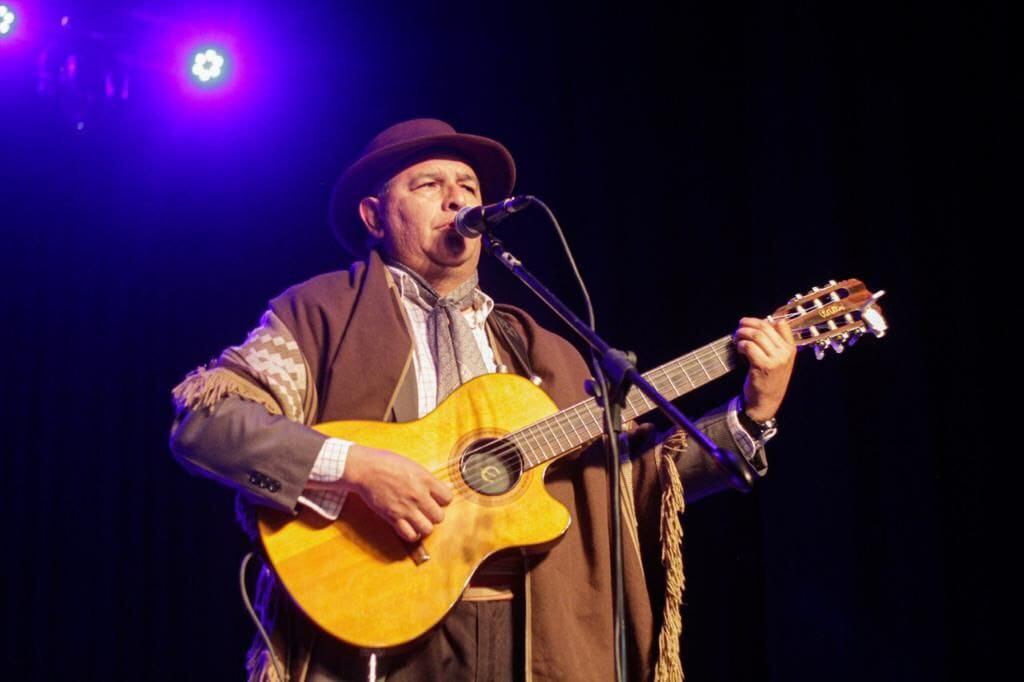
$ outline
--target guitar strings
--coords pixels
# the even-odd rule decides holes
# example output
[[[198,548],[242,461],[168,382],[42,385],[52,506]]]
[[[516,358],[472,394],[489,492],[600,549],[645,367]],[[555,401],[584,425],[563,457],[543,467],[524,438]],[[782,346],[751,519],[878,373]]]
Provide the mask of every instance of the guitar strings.
[[[601,419],[601,409],[593,399],[588,399],[517,431],[510,433],[498,440],[469,448],[461,455],[460,460],[468,456],[487,456],[496,460],[507,470],[517,467],[516,480],[502,494],[512,491],[525,473],[542,463],[569,452],[579,446],[603,436],[603,427],[598,426]],[[662,367],[656,368],[648,373],[647,379],[661,392],[669,388],[677,390],[673,378],[685,377],[691,385],[691,390],[725,374],[728,370],[712,376],[700,362],[689,362],[687,366],[682,363],[670,370]],[[439,477],[450,472],[455,475],[445,477],[450,481],[455,492],[477,492],[488,483],[480,473],[472,476],[461,475],[459,467],[449,464],[431,472]],[[641,392],[631,392],[627,398],[627,409],[638,415],[654,407]],[[555,425],[560,426],[563,435],[572,442],[569,432],[564,427],[565,423],[571,427],[572,433],[580,442],[564,451],[559,443]],[[707,381],[696,385],[687,375],[686,368],[693,369],[698,365],[707,376]],[[534,462],[522,446],[530,446],[525,436],[529,432],[535,432],[533,450],[541,452],[541,457]],[[572,424],[569,413],[573,414],[585,427],[585,438]],[[557,452],[548,456],[543,456],[543,449],[553,445]],[[591,435],[587,419],[595,426],[598,435]],[[465,500],[470,502],[473,498],[455,497],[450,504]],[[658,378],[649,375],[662,370],[662,376]],[[643,409],[637,409],[636,402],[644,405]],[[586,417],[579,417],[581,409],[586,413]],[[547,438],[554,434],[554,444]],[[516,443],[514,439],[521,441],[522,445]],[[516,466],[521,460],[523,465]]]
[[[586,433],[581,443],[601,435],[601,429],[597,429],[597,435],[592,435],[586,427],[592,424],[597,425],[601,410],[593,399],[586,399],[557,413],[509,434],[500,439],[505,441],[517,438],[532,449],[539,450],[543,449],[539,439],[544,438],[544,444],[562,447],[559,441],[563,438],[571,443],[574,438],[579,439],[582,431]],[[660,390],[670,389],[678,392],[675,378],[685,378],[691,390],[724,374],[716,369],[713,377],[704,364],[699,361],[673,363],[651,370],[646,378]],[[639,414],[655,406],[638,391],[633,391],[627,397],[627,409]],[[697,385],[690,377],[691,371],[698,367],[708,380]],[[714,349],[716,358],[726,372],[731,371],[718,354],[721,349]],[[493,447],[493,441],[487,445],[467,453],[483,453],[488,446]],[[572,422],[573,417],[585,428],[579,430]],[[536,444],[532,445],[528,442],[531,433]],[[547,460],[543,459],[537,462],[529,462],[534,466]],[[661,376],[652,376],[660,370]],[[581,418],[581,410],[587,414]],[[494,455],[498,450],[492,450],[490,454]],[[509,448],[518,447],[513,444]]]
[[[598,425],[601,409],[593,399],[587,399],[555,414],[494,441],[468,449],[462,456],[488,456],[505,467],[525,459],[523,470],[529,469],[602,435],[603,431]],[[722,359],[720,353],[731,345],[731,338],[726,337],[677,360],[647,372],[646,378],[660,391],[679,391],[676,380],[681,387],[689,384],[689,391],[732,370]],[[638,415],[653,408],[654,404],[638,391],[631,391],[627,399],[627,409]],[[467,477],[459,475],[468,487],[483,484],[480,475]],[[714,358],[722,368],[710,370],[701,360],[700,353],[707,360]],[[524,450],[540,451],[541,458],[534,462]],[[438,475],[447,473],[452,466],[446,465],[430,473]],[[572,446],[565,450],[559,441],[565,439]],[[690,375],[707,377],[696,383]],[[544,449],[553,449],[552,455],[544,456]],[[596,436],[590,433],[590,424],[595,426]],[[577,429],[573,419],[584,428]]]
[[[570,451],[576,447],[603,434],[603,430],[599,425],[601,409],[591,398],[547,418],[506,436],[500,441],[495,441],[470,449],[463,455],[488,455],[506,467],[519,461],[521,453],[527,464],[524,469],[532,468],[543,462]],[[647,378],[661,391],[669,390],[678,391],[675,379],[680,379],[680,384],[689,383],[691,390],[707,382],[695,383],[689,374],[698,367],[709,381],[731,370],[717,354],[732,341],[724,339],[701,350],[708,359],[713,353],[725,371],[716,370],[714,377],[700,360],[676,361],[650,371]],[[634,412],[626,418],[652,410],[655,405],[638,392],[631,392],[627,400],[627,410]],[[467,479],[467,485],[479,484],[479,476],[461,477]],[[541,458],[535,461],[524,450],[539,451]],[[563,438],[571,444],[567,449],[561,442]],[[433,473],[439,474],[448,470],[447,466]],[[583,428],[577,430],[574,418]],[[590,433],[591,423],[597,435]],[[544,457],[544,448],[552,451]],[[661,375],[655,376],[660,369]]]
[[[598,429],[598,435],[590,435],[589,424],[597,425],[601,410],[593,399],[587,399],[537,422],[484,445],[469,448],[462,456],[488,456],[507,468],[523,460],[522,473],[603,435],[603,429]],[[678,393],[679,396],[733,370],[721,359],[720,352],[733,345],[732,337],[724,337],[677,360],[650,370],[645,376],[661,393],[666,389],[678,391],[675,380],[680,378],[680,385],[690,384],[689,390]],[[627,397],[627,410],[633,410],[634,416],[653,409],[654,405],[641,393],[632,390]],[[469,477],[457,473],[451,480],[457,489],[462,485],[474,489],[485,485],[481,474]],[[714,377],[701,360],[702,353],[704,358],[717,360],[724,371],[714,370]],[[698,384],[690,376],[690,370],[698,370],[707,377]],[[451,465],[447,464],[431,472],[437,477],[448,473]],[[581,439],[581,433],[572,422],[573,416],[583,426],[587,437]],[[801,316],[801,312],[792,312],[774,319],[786,320]],[[541,459],[534,461],[525,450],[532,450],[541,452]],[[563,438],[572,446],[565,450],[559,441]],[[543,456],[544,447],[556,449],[547,456]],[[535,442],[532,446],[528,439],[532,435]],[[641,402],[641,409],[637,409],[636,402]],[[581,418],[581,409],[587,414]],[[658,372],[662,373],[660,377],[653,376]],[[580,442],[572,444],[575,437]]]

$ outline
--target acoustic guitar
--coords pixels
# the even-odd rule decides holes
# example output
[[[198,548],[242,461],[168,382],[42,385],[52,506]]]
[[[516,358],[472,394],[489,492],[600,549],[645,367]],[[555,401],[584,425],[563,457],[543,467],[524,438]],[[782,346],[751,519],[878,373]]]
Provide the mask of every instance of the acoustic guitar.
[[[571,522],[569,511],[546,491],[543,476],[553,462],[602,436],[602,416],[596,401],[589,398],[560,412],[545,392],[517,374],[487,374],[465,383],[424,418],[403,424],[345,420],[315,426],[323,434],[397,452],[420,463],[453,489],[454,499],[445,509],[445,520],[418,544],[406,543],[354,493],[347,497],[340,518],[332,522],[307,509],[296,516],[268,509],[260,510],[258,527],[265,553],[292,600],[323,630],[355,647],[378,650],[409,643],[437,624],[457,602],[478,566],[490,555],[508,548],[543,548],[560,539]],[[830,347],[838,353],[868,332],[881,337],[888,326],[875,302],[884,292],[873,294],[859,280],[849,279],[796,296],[768,319],[787,319],[799,347],[812,346],[820,359]],[[644,374],[669,399],[677,398],[733,370],[740,362],[730,336],[726,336]],[[641,392],[630,391],[623,419],[633,419],[655,408]]]

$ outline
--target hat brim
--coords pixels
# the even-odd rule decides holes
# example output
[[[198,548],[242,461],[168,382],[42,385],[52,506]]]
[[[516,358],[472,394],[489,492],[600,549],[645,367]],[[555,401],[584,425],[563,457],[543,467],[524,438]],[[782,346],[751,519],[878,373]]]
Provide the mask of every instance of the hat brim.
[[[494,202],[510,195],[515,183],[515,164],[509,151],[500,142],[481,136],[456,133],[423,137],[381,148],[361,158],[350,166],[334,185],[330,202],[329,215],[332,230],[344,249],[357,258],[366,257],[369,235],[358,214],[358,204],[364,197],[373,195],[380,184],[410,165],[426,158],[430,152],[454,154],[464,159],[475,171],[479,180],[483,203]]]

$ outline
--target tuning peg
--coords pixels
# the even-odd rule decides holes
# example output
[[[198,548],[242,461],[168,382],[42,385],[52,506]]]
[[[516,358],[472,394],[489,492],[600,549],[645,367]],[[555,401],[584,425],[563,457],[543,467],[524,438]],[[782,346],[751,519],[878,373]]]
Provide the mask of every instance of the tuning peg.
[[[865,333],[863,328],[857,328],[849,338],[847,342],[847,346],[851,347],[855,345],[859,340],[861,336]]]
[[[823,342],[814,344],[814,353],[817,360],[822,360],[826,354],[827,342]]]
[[[847,337],[846,333],[839,336],[831,338],[829,343],[831,347],[837,354],[841,353],[845,350],[845,346],[843,344]]]
[[[882,314],[874,304],[880,298],[886,293],[881,290],[874,295],[862,311],[862,319],[870,332],[877,338],[882,338],[886,334],[888,327],[887,322]]]

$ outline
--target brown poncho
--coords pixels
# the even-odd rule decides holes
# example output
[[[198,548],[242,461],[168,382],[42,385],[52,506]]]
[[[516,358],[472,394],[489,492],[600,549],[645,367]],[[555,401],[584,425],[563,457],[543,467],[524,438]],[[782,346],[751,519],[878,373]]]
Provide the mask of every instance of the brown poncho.
[[[245,346],[227,351],[213,369],[196,371],[175,391],[181,405],[190,408],[207,405],[231,393],[266,404],[267,408],[308,424],[345,419],[388,419],[396,417],[396,401],[411,369],[412,342],[385,267],[374,252],[365,264],[357,263],[350,270],[322,275],[292,288],[273,301],[263,325],[280,333],[282,339],[271,339],[288,352],[297,368],[292,377],[270,377],[246,357]],[[546,481],[550,493],[570,509],[573,521],[565,536],[547,553],[531,557],[527,579],[526,680],[589,680],[614,678],[608,496],[603,449],[597,445],[551,468]],[[683,584],[680,548],[683,499],[678,474],[687,447],[679,435],[639,455],[624,467],[620,503],[624,533],[624,561],[629,680],[682,680],[678,643],[680,631],[679,607]],[[542,378],[542,387],[561,409],[586,398],[582,385],[590,372],[577,351],[564,339],[538,326],[524,311],[508,306],[497,306],[494,314],[504,316],[524,338],[532,368]],[[279,653],[287,652],[288,673],[292,679],[303,679],[313,636],[312,625],[286,600],[277,599],[284,612],[277,615],[273,636]],[[498,348],[503,363],[516,367],[506,348]],[[312,380],[298,391],[294,385],[303,372]],[[262,672],[266,677],[272,674],[263,655]]]

